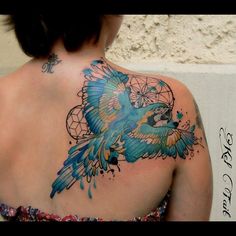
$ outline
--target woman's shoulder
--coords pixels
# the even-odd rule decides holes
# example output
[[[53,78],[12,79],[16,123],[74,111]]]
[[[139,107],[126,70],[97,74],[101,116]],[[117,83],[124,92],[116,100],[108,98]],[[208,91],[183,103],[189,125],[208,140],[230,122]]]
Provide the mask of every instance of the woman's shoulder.
[[[175,78],[160,74],[155,74],[143,73],[132,71],[122,67],[116,66],[116,69],[128,75],[129,79],[128,86],[132,87],[131,88],[131,100],[136,98],[136,103],[140,105],[143,103],[143,106],[153,103],[163,103],[167,104],[170,109],[170,114],[169,118],[176,126],[170,132],[170,139],[173,143],[178,141],[178,139],[182,137],[181,145],[177,148],[181,149],[181,146],[186,146],[187,140],[184,140],[183,136],[186,134],[191,133],[194,140],[191,146],[186,152],[188,155],[183,153],[182,157],[187,158],[187,157],[191,158],[194,154],[194,152],[203,153],[208,156],[208,152],[207,143],[200,113],[198,106],[194,97],[192,93],[188,87],[183,83]],[[201,147],[205,147],[204,151],[200,151]],[[177,163],[182,163],[177,157]]]
[[[23,81],[24,74],[22,73],[26,73],[24,71],[24,66],[21,67],[7,74],[0,77],[0,92],[1,102],[7,102],[7,99],[13,98],[13,96],[17,94],[17,90],[22,86],[23,86]],[[2,105],[5,103],[1,104]]]
[[[141,72],[137,70],[131,70],[124,66],[123,65],[121,66],[117,64],[113,64],[113,63],[109,61],[109,64],[114,68],[119,71],[125,73],[123,74],[127,74],[130,79],[133,78],[133,82],[135,77],[137,81],[138,80],[142,80],[146,82],[147,83],[154,83],[153,81],[157,80],[165,82],[169,87],[171,89],[172,89],[175,94],[178,93],[184,93],[190,97],[194,97],[193,96],[191,92],[187,86],[182,82],[177,79],[176,78],[161,74],[157,72],[158,73],[149,73]]]
[[[149,94],[153,99],[154,90],[150,91],[149,90],[155,87],[155,95],[157,95],[156,101],[158,102],[171,103],[171,106],[174,112],[174,110],[182,111],[188,114],[188,118],[194,121],[199,114],[198,107],[195,99],[191,91],[184,83],[173,77],[157,73],[142,73],[138,71],[130,70],[124,67],[118,66],[120,65],[111,64],[117,70],[129,76],[129,83],[128,83],[132,91],[132,86],[137,90],[139,90],[146,94],[147,98],[150,99]]]

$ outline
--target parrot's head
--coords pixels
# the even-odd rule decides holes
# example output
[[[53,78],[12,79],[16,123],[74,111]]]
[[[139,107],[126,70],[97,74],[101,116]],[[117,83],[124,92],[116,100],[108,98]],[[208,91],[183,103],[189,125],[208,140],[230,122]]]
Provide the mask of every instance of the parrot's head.
[[[169,107],[165,104],[162,104],[166,106],[163,106],[159,107],[155,109],[154,108],[154,113],[157,118],[158,116],[160,120],[170,120],[172,117],[172,108]]]
[[[153,105],[149,111],[147,112],[148,118],[148,123],[153,126],[157,126],[161,125],[166,124],[172,119],[172,108],[167,105],[168,104],[162,103],[158,103],[154,104],[151,105]]]

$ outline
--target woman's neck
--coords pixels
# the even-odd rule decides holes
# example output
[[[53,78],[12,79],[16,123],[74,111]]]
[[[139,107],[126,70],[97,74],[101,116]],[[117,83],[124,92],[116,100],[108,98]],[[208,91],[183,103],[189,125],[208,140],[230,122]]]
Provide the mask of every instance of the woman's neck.
[[[75,60],[79,61],[84,60],[82,61],[89,60],[88,61],[95,58],[105,57],[105,48],[102,42],[100,42],[94,45],[95,44],[89,43],[85,43],[81,48],[74,52],[70,52],[66,51],[62,42],[61,41],[57,41],[59,42],[56,42],[51,51],[51,55],[53,53],[57,55],[62,58],[69,60]]]

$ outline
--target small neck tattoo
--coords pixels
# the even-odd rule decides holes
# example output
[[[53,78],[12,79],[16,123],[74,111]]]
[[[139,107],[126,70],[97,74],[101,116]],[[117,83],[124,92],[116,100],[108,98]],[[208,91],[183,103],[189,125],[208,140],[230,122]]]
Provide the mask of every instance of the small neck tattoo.
[[[45,73],[52,73],[54,72],[53,69],[54,66],[59,64],[62,60],[60,60],[58,59],[58,55],[57,55],[54,53],[53,53],[49,55],[48,60],[47,62],[42,65],[42,72]]]

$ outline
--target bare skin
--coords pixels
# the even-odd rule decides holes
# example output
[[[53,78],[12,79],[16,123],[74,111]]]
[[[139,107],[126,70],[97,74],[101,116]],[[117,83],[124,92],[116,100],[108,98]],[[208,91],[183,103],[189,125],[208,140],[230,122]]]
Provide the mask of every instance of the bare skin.
[[[1,109],[0,118],[1,127],[0,132],[0,203],[4,203],[14,207],[23,206],[31,206],[48,213],[52,213],[62,216],[73,214],[81,216],[100,217],[106,220],[126,220],[145,215],[158,206],[170,187],[172,193],[168,208],[166,220],[208,220],[210,215],[212,196],[212,176],[210,158],[202,127],[196,127],[195,135],[203,138],[201,143],[203,147],[199,147],[195,150],[193,158],[184,160],[180,158],[152,159],[139,160],[132,164],[125,162],[121,164],[122,172],[117,172],[114,179],[109,174],[97,177],[97,187],[92,201],[79,187],[79,183],[75,183],[71,189],[56,195],[52,200],[49,196],[52,183],[55,179],[57,172],[66,158],[70,146],[69,142],[71,139],[65,127],[65,118],[69,110],[77,104],[77,93],[81,88],[85,79],[81,72],[87,67],[92,60],[104,57],[104,50],[114,39],[115,33],[110,30],[108,26],[104,26],[102,35],[97,45],[86,44],[80,51],[73,53],[68,53],[64,50],[59,40],[55,45],[53,51],[61,61],[54,69],[54,73],[49,74],[41,72],[42,65],[46,62],[45,58],[30,61],[13,73],[0,79],[0,105]],[[182,108],[188,113],[188,119],[195,125],[197,114],[192,95],[184,85],[173,79],[158,75],[151,76],[160,78],[171,87],[175,95],[175,106],[173,114]],[[113,64],[113,63],[106,61],[116,69],[124,73],[139,74]]]

